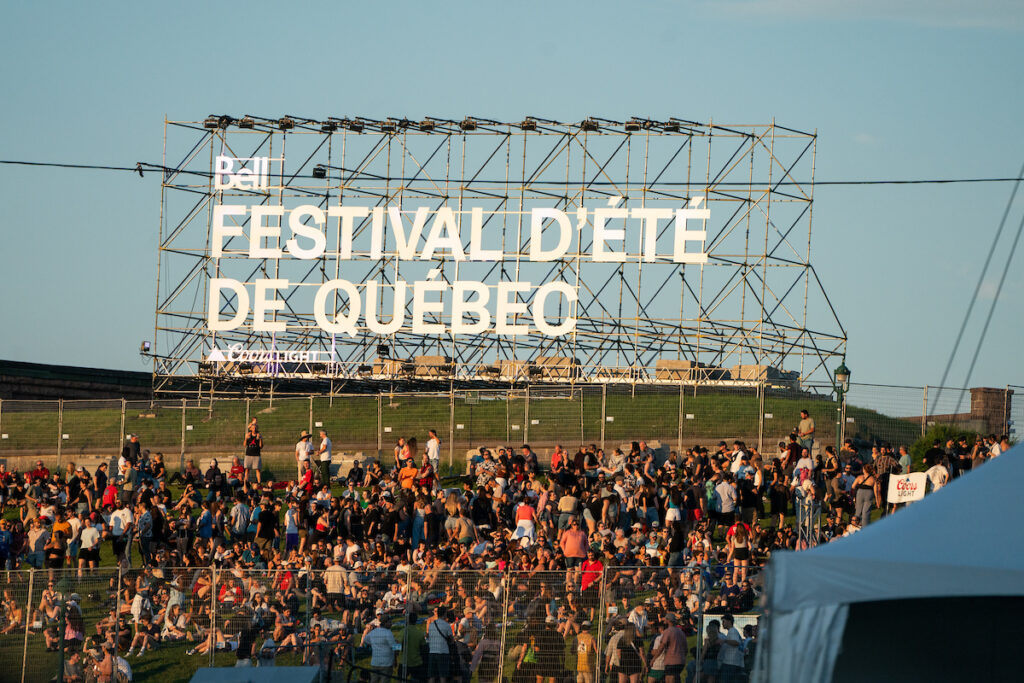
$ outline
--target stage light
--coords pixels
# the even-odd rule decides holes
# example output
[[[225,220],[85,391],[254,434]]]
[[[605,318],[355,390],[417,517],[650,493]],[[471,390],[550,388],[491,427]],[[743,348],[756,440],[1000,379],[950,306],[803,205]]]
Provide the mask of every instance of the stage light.
[[[145,354],[149,353],[151,351],[152,345],[150,341],[142,341],[140,345],[140,353]]]
[[[357,120],[346,120],[345,125],[353,132],[359,133],[364,129],[364,125],[361,121]]]
[[[280,129],[285,131],[294,128],[295,125],[294,120],[287,116],[280,118],[278,124]]]
[[[205,120],[203,124],[205,129],[213,129],[217,128],[219,124],[219,120],[216,116],[210,115]]]
[[[680,128],[679,124],[675,122],[670,121],[662,124],[663,131],[672,133],[679,132]]]
[[[321,132],[328,133],[332,133],[336,131],[338,126],[336,122],[330,121],[321,123]]]
[[[413,122],[408,119],[404,117],[398,122],[398,126],[403,129],[407,129],[413,125]]]
[[[524,131],[537,131],[537,120],[531,117],[526,117],[519,125],[520,129]]]
[[[317,164],[312,170],[312,174],[313,178],[320,179],[326,178],[327,174],[327,170],[325,166],[321,164]]]
[[[248,116],[244,116],[243,118],[239,120],[237,124],[240,129],[254,129],[254,121],[252,117]]]
[[[583,131],[592,132],[599,130],[599,125],[597,121],[591,118],[588,118],[580,123],[580,127]]]
[[[233,118],[227,115],[222,115],[218,117],[218,127],[222,129],[226,129],[234,122]]]
[[[381,131],[385,133],[391,134],[396,132],[397,124],[393,119],[389,119],[381,123]]]
[[[476,130],[477,124],[475,120],[469,117],[468,117],[459,122],[459,127],[464,131],[471,131]]]
[[[386,359],[390,359],[390,346],[386,344],[380,344],[377,348],[377,354],[379,358]]]
[[[635,117],[625,123],[624,127],[627,132],[635,132],[640,130],[642,125],[640,120]]]
[[[435,128],[435,122],[430,119],[424,119],[419,125],[420,130],[424,132],[432,132]]]

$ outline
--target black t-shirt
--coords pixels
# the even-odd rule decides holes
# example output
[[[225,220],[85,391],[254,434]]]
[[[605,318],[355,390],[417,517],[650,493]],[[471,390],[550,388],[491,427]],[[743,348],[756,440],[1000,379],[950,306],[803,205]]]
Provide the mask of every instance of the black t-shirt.
[[[261,455],[261,444],[262,440],[260,435],[258,434],[249,434],[246,438],[245,451],[245,455],[257,457]]]
[[[388,538],[393,538],[399,521],[399,514],[397,510],[393,508],[383,516],[381,531]]]
[[[258,520],[260,526],[259,535],[261,538],[270,539],[275,537],[275,533],[278,523],[278,516],[274,510],[272,508],[262,510],[259,515]]]
[[[259,632],[255,625],[250,620],[240,633],[238,647],[236,653],[236,657],[240,660],[250,658],[252,655],[253,646],[258,636]]]

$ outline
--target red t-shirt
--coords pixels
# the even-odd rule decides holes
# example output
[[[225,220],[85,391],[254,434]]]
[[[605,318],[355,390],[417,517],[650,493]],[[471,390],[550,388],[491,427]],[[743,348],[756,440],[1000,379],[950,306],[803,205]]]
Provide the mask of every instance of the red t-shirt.
[[[245,469],[243,464],[239,464],[237,465],[232,465],[230,472],[230,476],[236,479],[240,479],[244,477]]]
[[[115,484],[109,484],[104,491],[102,501],[102,505],[115,505],[117,498],[118,490]]]
[[[596,581],[599,580],[604,568],[601,560],[596,560],[592,562],[588,559],[582,563],[581,567],[583,572],[581,590],[585,590]]]

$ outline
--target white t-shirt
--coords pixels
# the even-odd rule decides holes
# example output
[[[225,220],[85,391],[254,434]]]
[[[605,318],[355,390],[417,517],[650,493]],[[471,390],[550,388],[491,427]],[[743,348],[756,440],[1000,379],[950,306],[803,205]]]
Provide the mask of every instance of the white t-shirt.
[[[321,450],[320,455],[320,462],[331,462],[332,441],[329,437],[325,436],[321,442],[320,447]]]
[[[112,513],[110,518],[111,532],[114,536],[120,536],[124,533],[126,529],[134,520],[133,514],[129,508],[125,508],[116,510]]]
[[[434,461],[438,461],[440,457],[440,441],[436,438],[430,438],[426,444],[426,453],[429,460]]]
[[[100,532],[93,526],[82,528],[81,535],[81,546],[82,550],[89,550],[98,545],[100,538]]]
[[[302,439],[295,445],[295,452],[299,461],[309,460],[311,450],[313,449],[309,439]]]
[[[739,643],[743,642],[742,636],[735,627],[731,627],[728,631],[720,634],[720,642],[721,648],[719,652],[719,663],[723,665],[738,666],[742,667],[744,663],[742,651],[740,645],[732,646],[725,641],[733,640]]]
[[[74,540],[78,535],[81,529],[82,524],[80,519],[75,516],[71,516],[67,521],[71,529],[70,538]]]

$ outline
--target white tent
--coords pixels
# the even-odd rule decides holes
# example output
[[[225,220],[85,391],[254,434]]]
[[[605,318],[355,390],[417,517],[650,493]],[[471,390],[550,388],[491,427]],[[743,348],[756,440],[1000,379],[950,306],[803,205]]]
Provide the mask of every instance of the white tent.
[[[1015,652],[1021,647],[1024,586],[1024,526],[1021,521],[1021,492],[1024,487],[1024,446],[1018,446],[919,501],[852,534],[804,552],[774,553],[766,571],[767,627],[760,640],[756,670],[763,681],[832,681],[851,677],[847,663],[874,662],[873,671],[862,667],[858,677],[882,680],[905,678],[908,664],[915,674],[953,647],[987,648],[994,638],[1009,645],[1002,658],[1013,663],[1014,678],[1021,676]],[[977,624],[983,639],[964,643],[963,638]],[[860,645],[866,646],[861,655],[850,651]],[[915,643],[931,652],[917,653]]]

